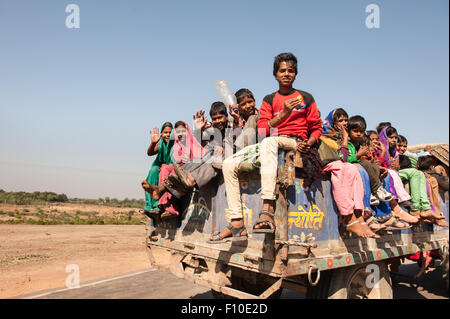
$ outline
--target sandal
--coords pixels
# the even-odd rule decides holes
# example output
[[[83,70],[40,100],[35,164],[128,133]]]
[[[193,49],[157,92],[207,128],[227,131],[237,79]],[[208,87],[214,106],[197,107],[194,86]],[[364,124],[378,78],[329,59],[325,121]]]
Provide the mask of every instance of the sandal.
[[[194,187],[195,185],[195,181],[189,172],[183,170],[177,163],[173,163],[173,167],[176,174],[178,176],[179,180],[181,183],[186,189],[190,189]],[[191,182],[194,181],[194,183]]]
[[[408,229],[412,227],[410,224],[404,221],[402,221],[395,217],[391,217],[394,218],[394,222],[390,225],[384,225],[386,226],[385,230],[397,230]],[[399,224],[403,224],[407,226],[405,227],[406,226],[399,227]]]
[[[386,227],[386,226],[380,223],[372,216],[366,220],[367,224],[372,231],[372,232],[376,233],[377,232],[385,229]],[[372,227],[371,226],[371,225],[376,226],[376,228]]]
[[[167,185],[168,184],[169,187],[171,187],[177,191],[182,195],[185,195],[187,192],[188,191],[181,182],[177,176],[173,175],[169,175],[166,181],[165,179],[164,181]]]
[[[249,238],[248,237],[247,235],[241,235],[244,230],[246,229],[244,225],[238,228],[234,227],[231,223],[227,225],[227,227],[231,232],[231,236],[225,237],[220,237],[220,232],[218,232],[214,233],[212,238],[210,238],[207,242],[211,244],[214,244],[228,242],[234,242],[245,241]]]
[[[267,220],[261,220],[261,219],[255,223],[253,227],[253,233],[274,233],[276,228],[274,222]],[[275,216],[273,213],[271,213],[268,211],[263,210],[259,215],[260,218],[262,214],[263,215],[270,216],[273,220]],[[256,225],[266,226],[268,228],[255,228]]]

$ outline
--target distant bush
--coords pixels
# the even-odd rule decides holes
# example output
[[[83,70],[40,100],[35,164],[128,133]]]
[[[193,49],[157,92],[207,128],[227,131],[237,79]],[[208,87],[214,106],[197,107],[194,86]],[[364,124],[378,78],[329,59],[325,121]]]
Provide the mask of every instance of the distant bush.
[[[7,192],[0,188],[0,203],[3,203],[19,205],[32,205],[50,203],[67,203],[99,205],[117,207],[121,207],[142,208],[145,204],[145,199],[130,199],[126,198],[121,200],[114,198],[111,199],[108,197],[96,199],[87,199],[73,198],[69,199],[66,194],[57,194],[53,192],[40,192],[38,191],[30,193],[24,192]]]
[[[53,192],[35,192],[31,193],[23,192],[5,192],[4,190],[0,190],[0,203],[14,204],[19,205],[24,205],[39,204],[57,202],[68,202],[68,197],[64,194],[57,194]]]

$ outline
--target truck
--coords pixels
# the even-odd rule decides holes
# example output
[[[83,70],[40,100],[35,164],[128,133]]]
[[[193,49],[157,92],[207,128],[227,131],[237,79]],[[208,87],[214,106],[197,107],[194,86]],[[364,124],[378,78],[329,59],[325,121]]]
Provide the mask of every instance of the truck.
[[[317,180],[307,189],[302,188],[302,181],[292,164],[292,154],[280,149],[277,183],[277,196],[275,214],[275,234],[257,234],[250,232],[258,217],[262,204],[260,193],[261,179],[258,171],[240,173],[240,185],[245,227],[248,231],[248,241],[211,244],[207,242],[211,233],[224,229],[229,222],[225,187],[221,173],[205,187],[194,191],[182,200],[183,213],[178,218],[165,221],[158,218],[148,218],[146,237],[146,247],[151,266],[197,284],[210,288],[214,298],[238,298],[251,299],[280,298],[283,288],[305,293],[307,298],[320,299],[393,299],[392,278],[398,270],[399,265],[407,259],[417,261],[421,268],[414,278],[418,278],[429,265],[429,257],[439,260],[448,288],[448,260],[449,232],[448,227],[441,227],[430,223],[420,222],[407,229],[384,231],[379,239],[356,237],[345,229],[333,198],[330,177],[325,176]],[[440,194],[440,209],[449,221],[449,200],[447,192]],[[447,150],[446,159],[448,166],[448,144],[444,144]],[[421,148],[410,147],[416,152]]]

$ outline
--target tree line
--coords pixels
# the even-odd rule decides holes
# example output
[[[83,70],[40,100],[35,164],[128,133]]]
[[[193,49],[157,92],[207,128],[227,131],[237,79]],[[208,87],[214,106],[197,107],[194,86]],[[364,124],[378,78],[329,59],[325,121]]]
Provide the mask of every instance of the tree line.
[[[68,198],[66,194],[59,194],[52,192],[41,192],[37,191],[35,192],[7,192],[0,188],[0,203],[22,205],[27,205],[51,203],[73,203],[84,204],[101,205],[117,207],[127,207],[140,208],[145,205],[145,201],[142,199],[130,199],[126,198],[122,200],[107,197],[95,199]]]

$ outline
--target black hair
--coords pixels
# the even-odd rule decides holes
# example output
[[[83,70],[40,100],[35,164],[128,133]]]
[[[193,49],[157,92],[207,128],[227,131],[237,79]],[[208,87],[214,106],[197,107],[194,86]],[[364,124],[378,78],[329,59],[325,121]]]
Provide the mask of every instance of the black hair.
[[[365,120],[362,116],[356,115],[349,118],[348,127],[349,132],[350,130],[358,128],[362,128],[364,130],[366,129],[367,125]]]
[[[184,126],[182,127],[186,128],[186,126],[184,122],[182,121],[177,121],[174,126],[176,128],[180,126]]]
[[[366,133],[368,132],[366,132],[363,137],[362,140],[362,145],[367,146],[369,146],[371,142],[369,135]]]
[[[289,62],[294,69],[295,71],[295,75],[299,74],[298,73],[297,62],[297,58],[291,53],[282,53],[278,55],[277,55],[274,60],[273,70],[273,74],[275,77],[277,73],[281,62]]]
[[[430,169],[431,166],[435,164],[433,157],[429,155],[425,156],[422,156],[418,158],[417,165],[417,169],[421,171],[425,171]]]
[[[334,112],[332,116],[332,118],[333,124],[337,123],[338,119],[342,116],[346,116],[348,120],[348,115],[346,111],[345,110],[341,108],[337,108]]]
[[[399,163],[400,169],[412,168],[412,164],[408,156],[402,155],[400,155],[399,158]]]
[[[396,129],[394,127],[390,126],[388,128],[387,126],[386,132],[386,136],[388,137],[392,135],[393,133],[397,133],[398,134]]]
[[[367,132],[366,130],[366,134],[370,139],[370,136],[374,134],[378,136],[378,133],[376,131],[372,130],[368,130]]]
[[[220,114],[224,114],[222,115],[228,116],[227,108],[223,102],[213,102],[210,109],[210,116],[212,117],[213,115]]]
[[[245,88],[241,88],[243,89],[239,89],[235,94],[237,101],[238,104],[246,97],[250,98],[254,100],[256,100],[255,99],[252,92],[249,90]]]
[[[404,143],[408,144],[408,142],[406,138],[407,137],[401,136],[403,135],[398,135],[398,143],[401,143],[406,142]]]
[[[171,127],[169,128],[173,129],[173,126],[171,122],[165,122],[162,126],[161,131],[162,131],[167,127]]]
[[[379,124],[376,129],[376,130],[379,134],[383,128],[386,127],[391,126],[391,123],[389,122],[383,122],[379,123]]]

